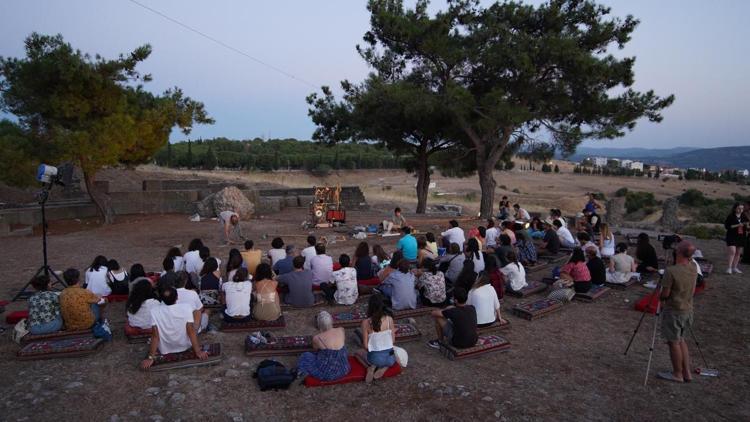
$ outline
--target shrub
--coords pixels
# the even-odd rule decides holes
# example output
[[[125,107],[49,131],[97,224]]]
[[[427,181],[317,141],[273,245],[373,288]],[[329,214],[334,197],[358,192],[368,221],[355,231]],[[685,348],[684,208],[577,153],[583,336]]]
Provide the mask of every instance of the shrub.
[[[476,200],[476,192],[469,192],[465,194],[464,195],[464,199],[469,202],[472,202]]]
[[[324,177],[328,176],[331,172],[333,168],[329,165],[325,164],[320,164],[312,170],[312,174],[318,177]]]
[[[626,198],[625,205],[627,213],[632,213],[642,208],[647,207],[652,207],[658,205],[652,192],[639,192],[631,191],[626,194]]]
[[[615,198],[616,197],[625,197],[628,193],[629,192],[628,188],[624,187],[623,187],[619,189],[614,193]]]
[[[725,230],[720,226],[693,225],[689,225],[681,230],[682,234],[693,236],[699,239],[708,239],[723,238],[725,234]]]
[[[679,199],[679,203],[683,205],[692,206],[701,206],[706,205],[711,201],[705,197],[703,193],[699,190],[692,188],[686,191],[680,195]]]
[[[606,195],[602,192],[592,192],[594,199],[601,201],[607,200],[606,199]]]
[[[558,165],[556,164],[554,167],[554,172],[556,173],[560,173],[560,169]]]
[[[503,190],[508,190],[506,185],[500,185],[499,188]]]
[[[512,192],[518,194],[520,194],[521,193],[519,189],[518,188],[514,188],[513,190],[512,188]]]

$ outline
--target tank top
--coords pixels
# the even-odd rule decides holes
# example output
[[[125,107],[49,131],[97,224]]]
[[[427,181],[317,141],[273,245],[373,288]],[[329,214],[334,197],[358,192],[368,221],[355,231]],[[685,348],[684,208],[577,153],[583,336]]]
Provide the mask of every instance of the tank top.
[[[368,337],[368,351],[373,352],[389,350],[393,348],[393,344],[392,331],[389,324],[389,329],[376,332],[372,331]]]
[[[609,256],[614,255],[615,247],[615,242],[614,235],[610,234],[610,238],[608,240],[607,238],[603,239],[602,250],[603,254],[607,256]]]

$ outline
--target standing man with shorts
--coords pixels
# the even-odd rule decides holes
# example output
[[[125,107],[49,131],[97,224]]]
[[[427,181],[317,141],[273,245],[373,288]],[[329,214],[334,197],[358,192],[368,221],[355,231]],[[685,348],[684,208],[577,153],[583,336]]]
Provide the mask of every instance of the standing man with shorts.
[[[236,243],[231,239],[234,234],[240,241],[244,240],[239,222],[239,215],[233,211],[229,210],[219,212],[218,220],[222,228],[222,233],[226,244],[232,244]]]
[[[690,382],[692,378],[688,348],[685,338],[691,329],[693,321],[693,296],[696,284],[697,274],[696,266],[692,264],[692,258],[696,247],[686,240],[676,245],[676,261],[674,265],[667,268],[662,281],[662,288],[660,297],[663,302],[662,336],[666,339],[669,347],[673,370],[660,372],[656,374],[659,378],[675,382]]]

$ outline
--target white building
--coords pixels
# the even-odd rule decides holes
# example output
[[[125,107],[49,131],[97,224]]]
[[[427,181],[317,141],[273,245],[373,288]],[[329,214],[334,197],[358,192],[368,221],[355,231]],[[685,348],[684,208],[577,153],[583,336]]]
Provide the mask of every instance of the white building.
[[[630,169],[643,172],[644,166],[644,162],[634,161],[630,163]]]
[[[594,157],[592,160],[593,164],[598,167],[603,167],[607,166],[608,158],[604,157]]]
[[[630,169],[633,162],[632,160],[625,159],[620,162],[620,167],[628,169]]]
[[[739,175],[740,174],[744,177],[750,177],[750,171],[748,169],[744,169],[744,170],[739,171]]]

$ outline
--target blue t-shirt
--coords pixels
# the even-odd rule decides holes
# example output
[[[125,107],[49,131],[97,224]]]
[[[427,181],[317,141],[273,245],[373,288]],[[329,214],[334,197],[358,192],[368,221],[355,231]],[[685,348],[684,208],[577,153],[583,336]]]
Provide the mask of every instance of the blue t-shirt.
[[[417,259],[418,251],[417,242],[415,238],[410,234],[406,234],[398,241],[397,245],[397,249],[402,251],[404,258],[408,260],[413,261]]]
[[[293,261],[294,257],[289,255],[285,258],[277,261],[273,266],[274,271],[277,275],[281,275],[289,273],[293,271],[294,269],[293,265]]]

